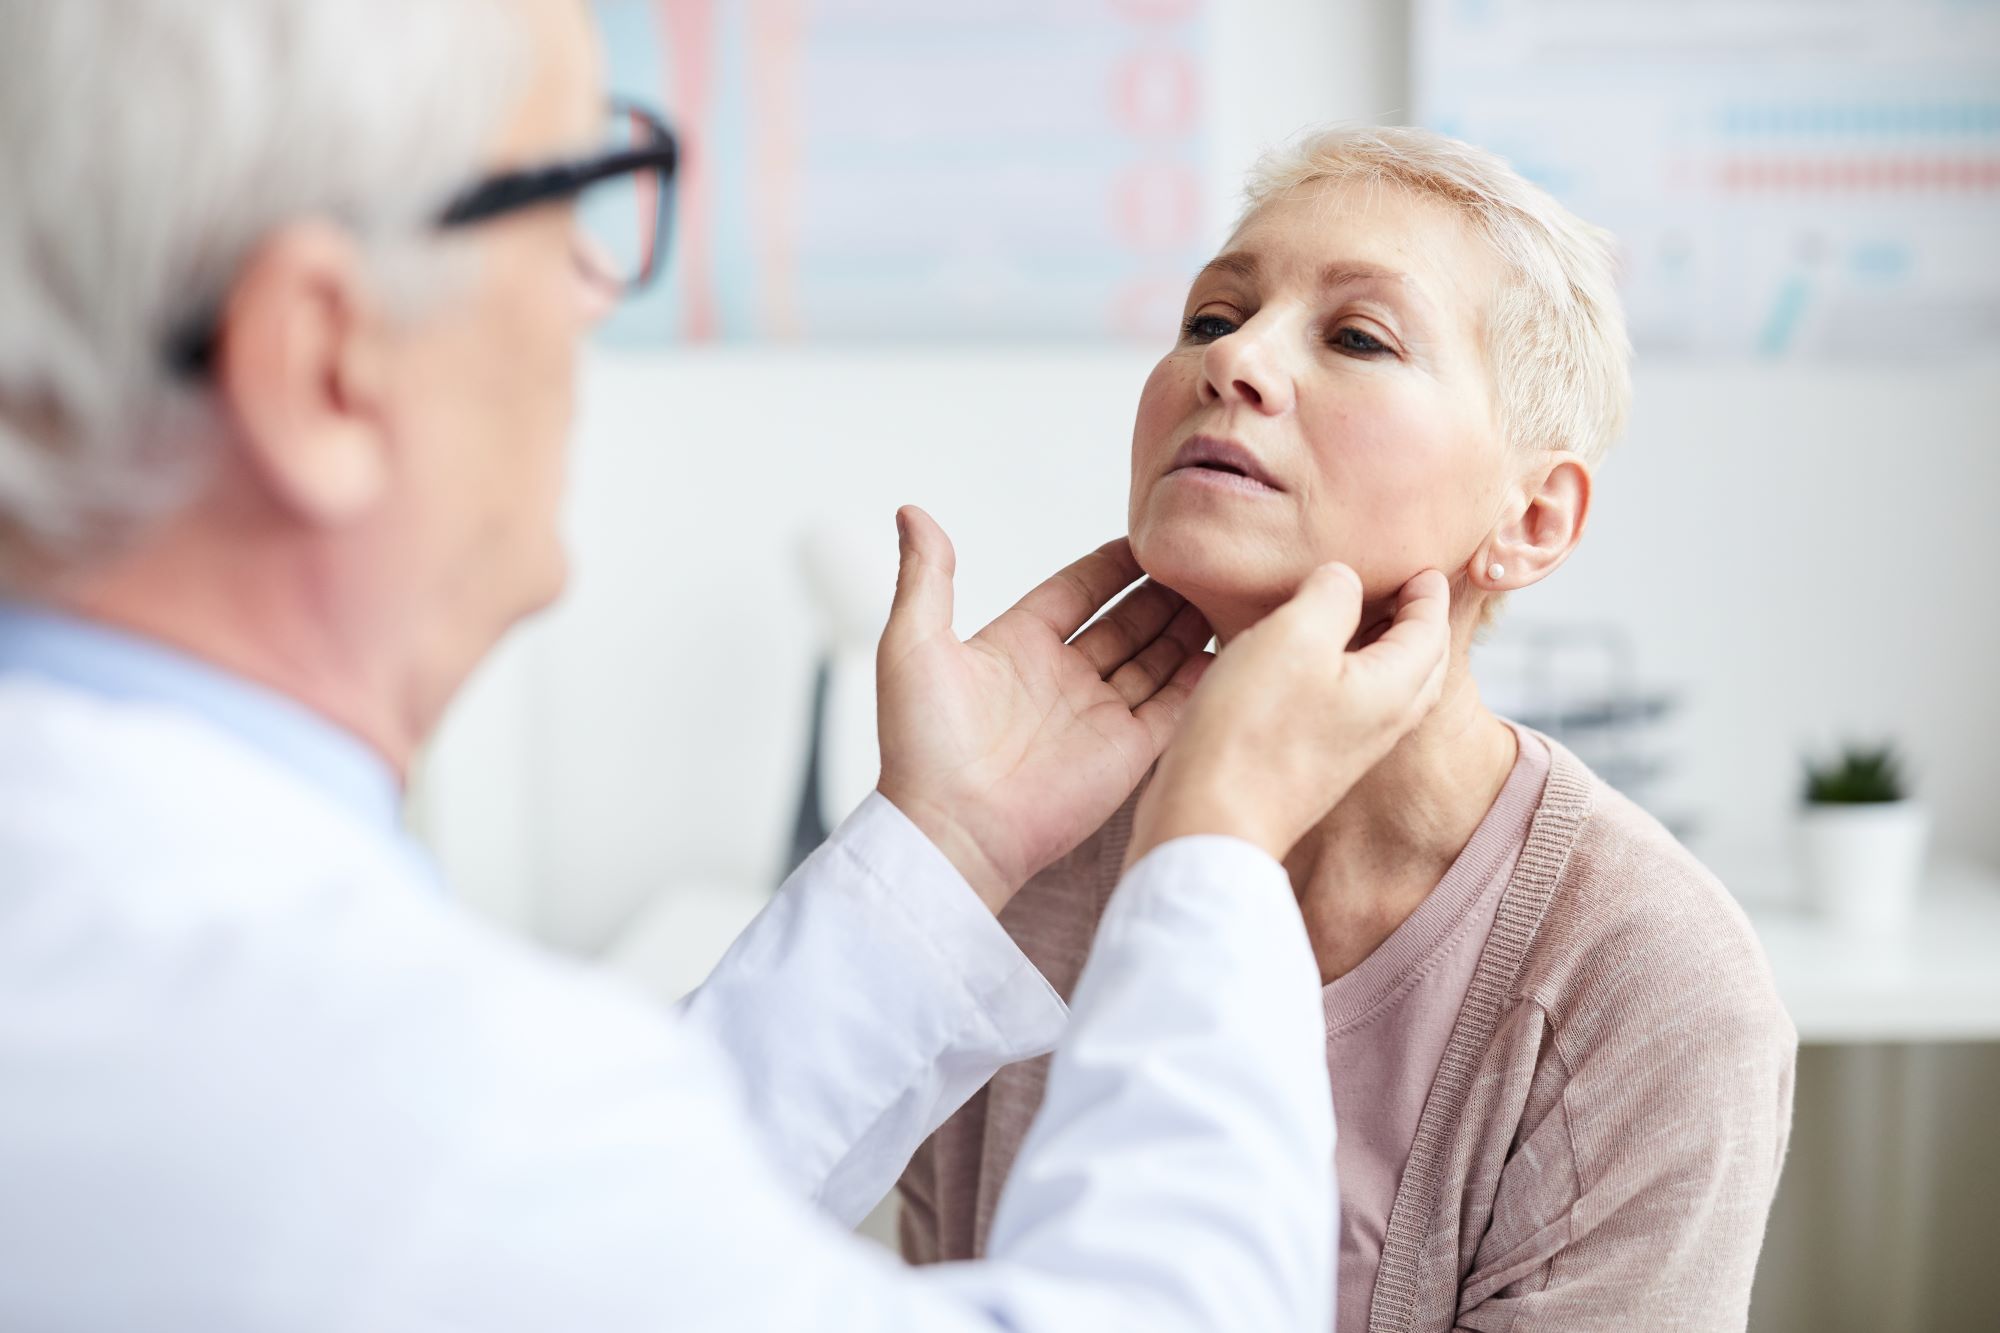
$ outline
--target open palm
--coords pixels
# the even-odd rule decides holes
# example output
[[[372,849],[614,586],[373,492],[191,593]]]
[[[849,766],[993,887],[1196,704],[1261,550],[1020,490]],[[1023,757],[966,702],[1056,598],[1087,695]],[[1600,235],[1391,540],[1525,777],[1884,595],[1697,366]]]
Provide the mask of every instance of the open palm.
[[[1202,649],[1211,631],[1198,612],[1169,590],[1147,582],[1079,635],[1084,624],[1141,573],[1124,539],[1107,544],[1054,575],[968,641],[958,641],[951,627],[955,557],[947,536],[922,510],[908,507],[898,514],[903,546],[896,597],[877,657],[878,724],[883,767],[879,789],[940,847],[996,912],[1031,875],[1072,849],[1116,811],[1169,742],[1209,657]]]

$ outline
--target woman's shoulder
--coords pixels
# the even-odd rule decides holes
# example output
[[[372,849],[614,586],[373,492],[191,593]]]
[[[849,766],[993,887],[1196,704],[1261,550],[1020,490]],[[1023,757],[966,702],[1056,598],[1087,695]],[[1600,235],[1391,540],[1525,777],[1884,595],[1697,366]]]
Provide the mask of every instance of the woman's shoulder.
[[[1546,904],[1522,961],[1517,992],[1541,1005],[1556,1026],[1578,1039],[1613,1039],[1629,1026],[1657,1026],[1666,1011],[1683,1018],[1699,1014],[1742,1038],[1791,1045],[1796,1038],[1777,994],[1766,956],[1746,914],[1724,885],[1653,816],[1590,772],[1574,755],[1553,743],[1552,792],[1566,780],[1586,797],[1568,816],[1566,853],[1549,869]]]

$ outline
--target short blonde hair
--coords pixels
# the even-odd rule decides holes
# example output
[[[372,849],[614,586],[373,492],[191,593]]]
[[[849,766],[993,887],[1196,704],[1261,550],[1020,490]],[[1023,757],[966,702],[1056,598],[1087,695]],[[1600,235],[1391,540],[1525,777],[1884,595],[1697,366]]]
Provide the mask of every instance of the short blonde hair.
[[[1490,152],[1426,129],[1403,127],[1336,127],[1314,130],[1264,156],[1252,170],[1238,229],[1267,203],[1292,191],[1321,181],[1390,184],[1439,200],[1457,212],[1490,245],[1509,276],[1485,327],[1485,352],[1502,430],[1522,448],[1570,451],[1594,468],[1623,430],[1630,399],[1630,346],[1616,284],[1615,248],[1611,234],[1581,220]]]

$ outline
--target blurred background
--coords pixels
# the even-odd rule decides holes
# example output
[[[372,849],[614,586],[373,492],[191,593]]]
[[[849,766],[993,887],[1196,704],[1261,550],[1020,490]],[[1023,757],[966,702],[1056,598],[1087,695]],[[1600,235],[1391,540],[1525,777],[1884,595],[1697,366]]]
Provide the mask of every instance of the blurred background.
[[[1244,169],[1268,146],[1320,121],[1427,124],[1492,148],[1619,239],[1637,352],[1633,426],[1604,469],[1589,539],[1557,577],[1516,598],[1477,666],[1495,707],[1556,733],[1681,834],[1752,912],[1802,1036],[1795,1135],[1752,1310],[1757,1331],[1993,1329],[1985,1281],[2000,1253],[2000,523],[2000,4],[1993,0],[636,0],[598,0],[615,87],[663,107],[687,141],[670,272],[608,329],[588,362],[567,517],[574,575],[566,603],[514,637],[474,682],[422,769],[415,817],[463,893],[505,923],[676,996],[694,983],[806,846],[873,785],[871,653],[893,583],[895,506],[921,502],[957,541],[960,632],[968,635],[1050,570],[1122,530],[1131,417],[1143,377],[1174,337],[1183,285],[1228,231]],[[1893,760],[1805,776],[1855,745],[1892,746]]]

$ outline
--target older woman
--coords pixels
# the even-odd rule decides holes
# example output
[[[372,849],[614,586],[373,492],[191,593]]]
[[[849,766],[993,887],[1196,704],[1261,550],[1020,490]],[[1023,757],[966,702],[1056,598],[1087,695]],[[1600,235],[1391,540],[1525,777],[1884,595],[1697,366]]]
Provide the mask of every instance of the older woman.
[[[1432,566],[1452,575],[1454,652],[1440,705],[1292,851],[1286,863],[1322,972],[1327,1056],[1338,1123],[1339,1325],[1348,1330],[1739,1329],[1787,1138],[1796,1040],[1749,925],[1723,888],[1663,829],[1554,742],[1489,713],[1468,670],[1469,645],[1500,599],[1553,573],[1582,538],[1597,464],[1621,428],[1628,398],[1627,347],[1607,240],[1487,153],[1422,130],[1325,131],[1261,163],[1234,236],[1193,281],[1179,338],[1143,387],[1133,442],[1129,532],[1140,564],[1204,613],[1225,645],[1281,603],[1312,568],[1338,558],[1358,571],[1378,625],[1411,575]],[[903,1245],[915,1262],[973,1257],[1041,1096],[1045,1068],[1040,1061],[1005,1069],[928,1142],[903,1179]],[[1001,918],[1058,989],[1073,987],[1145,802],[1144,789],[1088,842],[1031,882]]]

